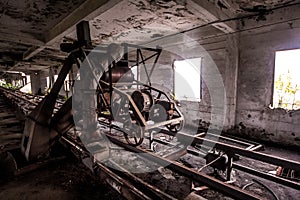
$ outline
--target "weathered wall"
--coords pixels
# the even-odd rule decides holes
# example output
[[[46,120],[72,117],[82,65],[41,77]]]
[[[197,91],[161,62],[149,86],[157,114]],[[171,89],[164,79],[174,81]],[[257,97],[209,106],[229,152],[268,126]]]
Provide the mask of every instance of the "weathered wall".
[[[243,29],[250,29],[247,31],[243,31],[240,36],[240,60],[238,74],[238,89],[237,112],[235,132],[244,135],[261,140],[274,142],[282,144],[300,146],[300,110],[296,111],[288,111],[281,109],[270,109],[269,106],[272,101],[273,84],[275,60],[275,51],[282,50],[300,48],[300,25],[299,16],[300,6],[295,6],[290,8],[282,9],[276,11],[272,14],[266,16],[267,20],[258,22],[254,19],[243,21]],[[292,19],[297,19],[293,21],[288,21]],[[252,28],[254,27],[262,27],[260,28]]]
[[[164,45],[159,41],[165,51],[162,55],[159,61],[161,65],[157,67],[153,74],[152,81],[158,85],[166,87],[171,91],[173,88],[173,72],[171,64],[175,60],[180,60],[188,58],[201,57],[202,59],[201,74],[201,82],[202,86],[201,91],[202,96],[200,102],[182,101],[181,102],[182,107],[180,109],[183,113],[185,118],[186,126],[198,127],[202,129],[218,129],[229,128],[234,126],[236,99],[237,54],[238,36],[234,34],[230,35],[227,35],[210,27],[201,29],[193,32],[189,32],[188,39],[183,36],[183,42],[178,38],[170,40],[176,42],[169,46],[164,47]]]
[[[226,79],[227,55],[228,55],[227,46],[227,36],[212,37],[214,38],[198,41],[201,46],[204,50],[199,51],[191,49],[191,52],[194,52],[195,56],[202,58],[201,71],[201,102],[181,101],[182,106],[181,111],[185,114],[186,124],[188,126],[198,126],[202,129],[211,128],[222,128],[227,123],[223,120],[225,116],[223,104],[215,101],[219,100],[223,101],[227,107],[226,98],[224,98],[224,93],[226,89],[225,83]]]
[[[272,13],[266,16],[266,21],[258,21],[263,18],[244,19],[240,24],[241,32],[233,34],[215,33],[208,36],[211,32],[204,37],[200,32],[188,33],[204,49],[200,49],[193,45],[186,47],[188,44],[178,40],[176,44],[172,44],[177,47],[177,55],[166,51],[159,60],[162,66],[158,68],[153,75],[153,80],[158,85],[173,89],[173,72],[170,63],[177,59],[198,57],[202,57],[202,97],[201,102],[197,102],[181,101],[182,106],[181,109],[185,117],[186,125],[196,127],[199,125],[200,129],[212,128],[210,129],[219,128],[229,133],[238,134],[244,137],[287,145],[300,146],[300,111],[286,111],[282,109],[270,109],[269,106],[272,100],[273,90],[273,83],[275,55],[275,51],[279,50],[300,48],[300,25],[299,16],[300,6],[293,7],[276,10]],[[219,73],[221,80],[226,93],[225,96],[219,95],[220,101],[214,101],[211,95],[215,90],[220,92],[221,84],[214,88],[213,86]],[[221,107],[217,105],[223,99],[225,114]],[[218,71],[211,71],[216,67]],[[213,122],[220,122],[217,124],[210,124]],[[164,48],[168,51],[170,48]]]

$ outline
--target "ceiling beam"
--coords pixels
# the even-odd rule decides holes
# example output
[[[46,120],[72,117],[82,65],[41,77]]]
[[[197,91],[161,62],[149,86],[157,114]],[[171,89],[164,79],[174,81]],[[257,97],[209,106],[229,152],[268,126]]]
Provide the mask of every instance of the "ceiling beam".
[[[219,9],[215,4],[211,3],[208,1],[200,0],[202,1],[196,0],[187,0],[187,9],[203,20],[208,23],[215,22],[217,23],[212,23],[212,26],[226,33],[231,33],[236,31],[237,26],[236,22],[217,22],[219,21],[225,20],[230,18],[233,17],[233,13]]]
[[[27,50],[27,51],[23,53],[23,60],[27,60],[31,58],[40,52],[45,49],[45,46],[32,46],[32,47]]]
[[[47,32],[43,36],[44,45],[39,46],[35,46],[29,49],[24,55],[24,59],[27,60],[31,58],[40,52],[48,46],[50,46],[58,40],[63,38],[66,35],[70,33],[75,30],[75,25],[82,20],[90,20],[102,14],[114,6],[123,0],[87,0],[81,4],[72,12]]]
[[[9,42],[18,44],[27,45],[36,45],[38,46],[46,44],[42,41],[42,39],[41,38],[37,38],[37,37],[30,34],[23,33],[18,30],[6,29],[1,29],[0,27],[0,33],[1,37],[0,40],[5,42]]]
[[[231,14],[227,15],[234,18],[237,12],[240,8],[239,9],[239,4],[233,1],[229,0],[219,0],[216,4],[224,11],[226,8],[226,12]]]

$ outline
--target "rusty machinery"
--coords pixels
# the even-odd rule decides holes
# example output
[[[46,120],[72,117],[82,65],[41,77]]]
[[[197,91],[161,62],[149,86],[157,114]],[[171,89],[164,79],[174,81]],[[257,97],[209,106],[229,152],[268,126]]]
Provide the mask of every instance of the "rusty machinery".
[[[176,133],[183,127],[183,117],[176,104],[165,92],[155,87],[151,86],[151,76],[161,52],[161,48],[147,48],[135,45],[127,44],[123,44],[125,53],[123,58],[117,62],[115,62],[109,67],[108,71],[103,74],[100,80],[100,84],[97,91],[98,103],[98,114],[100,121],[100,123],[105,121],[100,119],[107,119],[110,121],[117,121],[122,127],[121,131],[123,132],[126,140],[129,144],[136,146],[140,145],[143,141],[144,136],[144,132],[148,132],[159,127],[165,126],[171,131]],[[142,83],[135,78],[132,71],[133,66],[138,70],[143,67],[146,76],[147,84]],[[134,48],[135,58],[134,60],[129,60],[127,51],[128,52],[130,48]],[[146,62],[152,58],[155,60],[151,65],[151,69],[148,73]],[[144,57],[142,51],[146,51],[151,53],[149,57]]]
[[[91,112],[100,122],[111,125],[116,123],[121,124],[119,128],[124,134],[126,141],[133,146],[139,146],[143,141],[144,133],[163,126],[167,127],[170,131],[175,132],[179,131],[183,124],[184,119],[175,102],[163,91],[152,86],[150,79],[162,50],[161,48],[148,48],[135,45],[125,44],[120,45],[112,44],[107,49],[107,53],[103,54],[99,53],[99,57],[91,44],[91,40],[88,22],[83,21],[77,25],[77,33],[78,41],[71,43],[63,43],[60,48],[69,54],[50,92],[28,116],[26,120],[21,149],[27,160],[37,160],[48,155],[51,146],[57,137],[62,134],[65,130],[74,125],[72,110],[72,98],[69,98],[57,113],[53,114],[55,106],[56,100],[67,76],[73,66],[77,64],[78,68],[86,67],[80,71],[81,78],[93,79],[97,81],[97,87],[96,94],[89,94],[97,97],[96,104],[97,109]],[[132,72],[132,67],[136,67],[140,70],[144,68],[146,75],[147,83],[145,84],[135,79]],[[152,59],[154,59],[150,72],[148,72],[146,62]],[[134,48],[135,59],[129,58],[129,52]],[[150,52],[150,56],[143,56],[145,51]],[[98,56],[97,64],[91,59]],[[102,71],[99,76],[98,70]],[[84,76],[89,73],[91,76]],[[93,125],[96,124],[94,120]]]

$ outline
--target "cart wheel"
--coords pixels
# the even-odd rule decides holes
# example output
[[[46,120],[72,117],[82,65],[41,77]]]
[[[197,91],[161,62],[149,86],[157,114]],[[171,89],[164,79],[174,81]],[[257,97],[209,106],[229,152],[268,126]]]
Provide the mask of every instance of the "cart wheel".
[[[144,139],[144,135],[143,132],[142,127],[141,127],[137,125],[133,124],[131,128],[130,129],[126,129],[126,132],[128,132],[128,133],[124,133],[124,136],[127,143],[132,146],[138,146],[142,144]]]
[[[181,122],[179,124],[171,125],[172,124],[166,125],[166,126],[168,130],[174,133],[176,133],[180,131],[180,129],[181,131],[184,125],[183,121],[179,121]]]

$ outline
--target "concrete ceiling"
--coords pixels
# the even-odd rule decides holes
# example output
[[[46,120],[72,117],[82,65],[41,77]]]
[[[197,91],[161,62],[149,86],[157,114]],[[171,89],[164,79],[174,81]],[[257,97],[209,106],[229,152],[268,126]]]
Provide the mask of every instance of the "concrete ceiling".
[[[60,64],[66,55],[59,50],[59,45],[63,39],[71,40],[76,39],[74,28],[75,24],[84,19],[90,21],[92,37],[94,44],[99,44],[111,42],[120,42],[141,43],[174,33],[186,30],[197,26],[246,14],[259,12],[279,6],[294,3],[299,0],[187,0],[73,0],[0,0],[0,71],[13,70],[25,71],[36,70],[44,70]],[[208,35],[223,32],[228,33],[236,30],[236,26],[233,22],[213,24],[210,32],[204,32]]]
[[[115,42],[120,42],[141,43],[174,33],[186,30],[196,26],[202,25],[213,20],[212,16],[206,16],[203,9],[198,4],[191,0],[178,0],[174,1],[156,0],[153,1],[145,0],[138,1],[134,0],[124,0],[109,10],[98,16],[90,21],[92,38],[95,44],[99,44]],[[75,33],[73,32],[65,37],[74,39],[76,38]],[[213,5],[214,11],[212,12],[217,13],[218,10]],[[197,5],[199,9],[195,8]],[[223,17],[229,17],[224,15]]]

